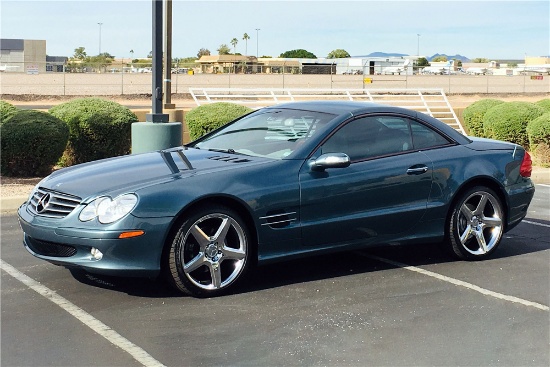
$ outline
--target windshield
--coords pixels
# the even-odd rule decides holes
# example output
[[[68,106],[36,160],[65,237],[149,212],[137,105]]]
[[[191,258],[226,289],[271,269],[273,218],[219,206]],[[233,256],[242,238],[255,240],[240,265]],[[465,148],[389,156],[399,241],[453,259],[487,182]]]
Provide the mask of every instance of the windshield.
[[[253,156],[266,157],[276,159],[282,159],[288,156],[293,152],[304,142],[309,139],[329,121],[336,115],[307,111],[276,109],[268,109],[255,112],[229,125],[212,135],[196,143],[189,144],[197,148],[230,153],[236,153]]]

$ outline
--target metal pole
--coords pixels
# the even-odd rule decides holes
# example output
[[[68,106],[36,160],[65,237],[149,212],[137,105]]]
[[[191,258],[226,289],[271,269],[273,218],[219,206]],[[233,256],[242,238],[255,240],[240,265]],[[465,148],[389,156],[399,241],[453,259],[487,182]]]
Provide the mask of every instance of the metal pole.
[[[97,55],[101,55],[101,28],[103,23],[98,22],[97,24],[99,25],[99,54]]]
[[[168,122],[168,115],[162,113],[163,109],[162,104],[162,27],[163,5],[162,0],[152,0],[152,27],[153,31],[152,38],[152,80],[152,113],[146,115],[146,122]]]
[[[171,103],[171,72],[172,50],[172,0],[165,0],[166,5],[165,12],[165,38],[164,49],[165,53],[164,62],[164,109],[174,109],[175,105]]]
[[[260,29],[255,29],[257,34],[257,60],[259,57],[259,50],[258,46],[259,44],[258,39],[259,41],[259,35],[258,33]]]

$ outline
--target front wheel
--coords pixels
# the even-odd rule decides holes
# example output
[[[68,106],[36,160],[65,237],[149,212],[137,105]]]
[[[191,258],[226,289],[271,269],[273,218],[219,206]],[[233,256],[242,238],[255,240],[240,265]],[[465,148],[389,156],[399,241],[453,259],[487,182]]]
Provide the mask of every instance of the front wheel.
[[[250,260],[250,237],[245,223],[238,214],[229,208],[222,206],[207,206],[196,211],[185,220],[176,234],[171,244],[168,260],[170,279],[177,289],[184,293],[195,296],[214,296],[226,292],[238,279],[242,278],[249,266]]]
[[[504,229],[504,214],[501,202],[497,195],[489,188],[479,186],[471,189],[464,193],[456,202],[452,210],[448,228],[449,232],[448,235],[451,249],[453,254],[460,259],[473,260],[481,260],[487,258],[491,253],[495,251],[500,242]]]

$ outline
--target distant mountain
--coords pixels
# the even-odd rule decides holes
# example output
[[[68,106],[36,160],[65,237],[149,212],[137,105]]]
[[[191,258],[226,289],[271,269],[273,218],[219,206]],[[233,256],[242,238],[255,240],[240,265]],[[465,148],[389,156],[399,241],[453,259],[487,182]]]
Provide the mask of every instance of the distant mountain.
[[[395,53],[394,53],[374,52],[367,55],[353,56],[354,57],[359,58],[378,57],[382,57],[380,58],[387,57],[399,57],[408,56],[407,54]]]
[[[460,55],[456,55],[436,54],[432,55],[434,56],[428,57],[427,56],[427,60],[431,62],[434,58],[441,57],[446,57],[448,61],[449,60],[455,60],[453,59],[459,60],[463,62],[468,62],[472,61],[468,58],[464,56]]]
[[[382,58],[387,57],[385,58],[394,57],[402,57],[411,56],[407,54],[397,53],[374,52],[367,55],[357,56],[352,56],[357,58],[378,57]],[[464,56],[460,55],[453,55],[439,54],[437,53],[430,57],[427,57],[427,60],[430,61],[437,57],[442,56],[447,58],[447,60],[451,60],[455,59],[459,60],[463,62],[470,62],[470,59]]]

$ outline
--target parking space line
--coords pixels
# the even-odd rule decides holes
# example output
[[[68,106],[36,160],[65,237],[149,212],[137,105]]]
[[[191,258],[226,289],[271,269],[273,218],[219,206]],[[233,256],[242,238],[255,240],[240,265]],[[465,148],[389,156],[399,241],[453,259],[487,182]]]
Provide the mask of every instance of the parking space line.
[[[536,222],[534,222],[527,220],[522,220],[522,223],[525,223],[535,225],[546,227],[550,228],[550,225]]]
[[[373,259],[411,271],[435,278],[452,284],[476,291],[482,294],[507,301],[520,304],[525,306],[532,307],[545,311],[550,311],[550,307],[545,305],[511,296],[488,290],[467,282],[452,278],[414,266],[410,266],[406,264],[369,254],[362,253],[360,255]]]
[[[29,277],[1,259],[0,260],[0,268],[19,281],[34,291],[43,296],[63,309],[101,336],[114,345],[120,348],[129,354],[137,361],[145,366],[160,367],[164,365],[155,359],[144,350],[131,342],[105,324],[98,320],[88,313],[66,299],[57,294],[56,292],[42,285],[33,279]]]

